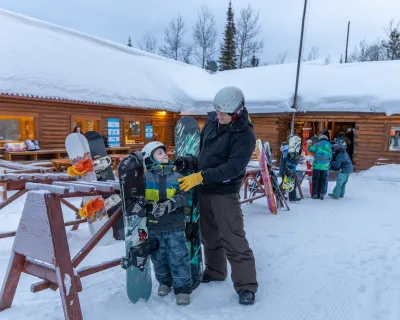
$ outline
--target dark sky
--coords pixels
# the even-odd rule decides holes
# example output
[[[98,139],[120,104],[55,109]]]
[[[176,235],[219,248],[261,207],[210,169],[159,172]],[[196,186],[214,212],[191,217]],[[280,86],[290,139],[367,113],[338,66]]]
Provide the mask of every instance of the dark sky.
[[[221,42],[223,29],[226,19],[227,0],[148,0],[144,1],[126,0],[116,0],[112,1],[98,0],[0,0],[0,7],[107,39],[120,43],[126,44],[129,35],[136,43],[144,34],[149,32],[156,36],[160,45],[163,40],[163,31],[169,21],[174,18],[180,13],[184,18],[186,25],[186,38],[187,42],[192,42],[192,28],[195,23],[198,9],[205,3],[215,14]],[[309,5],[304,54],[306,55],[313,45],[319,47],[321,60],[330,54],[334,63],[339,60],[345,49],[347,22],[351,19],[350,50],[364,38],[371,42],[385,35],[384,28],[392,17],[400,21],[400,0],[363,1],[355,0],[309,0]],[[262,24],[262,33],[259,37],[264,40],[265,46],[260,62],[275,61],[278,54],[288,50],[288,61],[295,61],[297,55],[303,5],[303,0],[233,0],[233,7],[235,11],[235,17],[239,16],[239,11],[250,3],[255,9],[260,10],[260,20]]]

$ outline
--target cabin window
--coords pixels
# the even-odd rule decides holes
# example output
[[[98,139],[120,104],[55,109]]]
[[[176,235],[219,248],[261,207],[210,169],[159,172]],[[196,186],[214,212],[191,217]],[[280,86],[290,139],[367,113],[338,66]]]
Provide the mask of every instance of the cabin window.
[[[396,127],[390,127],[389,144],[389,151],[400,151],[400,126]]]
[[[76,127],[80,127],[82,133],[84,133],[90,131],[95,131],[99,132],[99,120],[97,119],[74,118],[73,118],[72,121],[72,130]]]
[[[24,141],[28,139],[32,140],[35,139],[35,117],[13,116],[0,116],[0,142],[13,142]]]
[[[139,121],[135,121],[127,120],[129,121],[124,121],[124,133],[125,143],[126,145],[131,144],[143,143],[143,132],[144,132],[143,128],[144,122]]]

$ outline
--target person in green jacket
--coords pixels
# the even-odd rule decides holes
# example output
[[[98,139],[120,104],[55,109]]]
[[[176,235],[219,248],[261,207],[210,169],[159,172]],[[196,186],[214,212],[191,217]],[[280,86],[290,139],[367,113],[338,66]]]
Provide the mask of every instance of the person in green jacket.
[[[316,144],[309,143],[308,147],[308,151],[314,153],[313,169],[312,180],[312,199],[319,199],[323,200],[324,198],[325,189],[327,174],[332,158],[332,154],[331,145],[326,135],[321,135],[318,140]]]

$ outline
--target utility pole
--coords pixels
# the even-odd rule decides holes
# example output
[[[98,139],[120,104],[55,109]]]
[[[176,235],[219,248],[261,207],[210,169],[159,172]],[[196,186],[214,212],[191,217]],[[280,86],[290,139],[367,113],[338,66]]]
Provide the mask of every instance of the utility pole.
[[[303,40],[304,34],[305,21],[306,17],[307,5],[307,0],[305,0],[304,5],[303,16],[302,21],[301,34],[299,50],[297,66],[296,82],[295,87],[294,99],[292,108],[296,109],[295,110],[292,117],[291,128],[290,136],[293,136],[294,134],[295,119],[295,115],[297,108],[297,97],[299,81],[300,69],[302,57]]]
[[[350,21],[348,21],[347,37],[346,45],[345,58],[345,63],[349,62],[348,61],[348,47],[349,35],[350,25]]]

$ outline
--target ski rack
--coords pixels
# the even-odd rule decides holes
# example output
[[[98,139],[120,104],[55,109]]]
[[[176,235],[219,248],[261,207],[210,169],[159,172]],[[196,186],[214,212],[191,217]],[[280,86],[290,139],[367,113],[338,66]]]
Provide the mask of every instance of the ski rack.
[[[248,203],[252,203],[253,201],[261,198],[266,197],[262,180],[261,172],[261,168],[257,166],[248,166],[244,177],[242,181],[242,185],[244,188],[244,200],[240,201],[240,204]],[[289,212],[290,209],[283,195],[279,189],[277,199],[278,208],[283,208],[285,205]],[[250,179],[256,184],[257,188],[251,197],[248,197],[249,181]],[[259,194],[261,195],[256,195]]]
[[[108,231],[121,215],[121,206],[72,259],[70,253],[61,206],[61,199],[75,197],[98,196],[113,194],[118,194],[120,189],[118,181],[96,182],[68,182],[61,181],[51,184],[47,184],[31,182],[26,183],[25,188],[28,192],[18,228],[14,240],[9,264],[0,294],[0,312],[11,307],[21,274],[26,273],[44,280],[31,285],[31,292],[35,293],[49,288],[55,291],[59,288],[65,319],[83,319],[78,293],[82,291],[82,286],[80,278],[120,265],[120,261],[122,257],[93,266],[75,270],[79,265]]]

